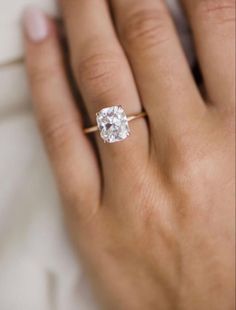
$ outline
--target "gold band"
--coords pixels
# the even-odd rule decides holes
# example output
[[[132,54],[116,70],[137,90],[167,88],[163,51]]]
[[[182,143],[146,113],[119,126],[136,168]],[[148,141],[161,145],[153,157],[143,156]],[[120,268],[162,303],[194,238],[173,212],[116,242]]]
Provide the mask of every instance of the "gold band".
[[[142,112],[140,113],[135,115],[129,116],[127,118],[128,122],[142,118],[147,116],[146,112]],[[84,133],[87,134],[93,133],[99,131],[98,126],[94,126],[84,129]]]

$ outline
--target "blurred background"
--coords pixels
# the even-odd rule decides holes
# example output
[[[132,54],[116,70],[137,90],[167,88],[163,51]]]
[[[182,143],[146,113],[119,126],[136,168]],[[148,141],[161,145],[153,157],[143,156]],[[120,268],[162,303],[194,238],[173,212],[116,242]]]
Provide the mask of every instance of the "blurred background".
[[[24,58],[22,38],[21,20],[22,12],[27,5],[37,5],[53,16],[60,16],[55,0],[0,0],[0,310],[91,310],[96,308],[89,291],[87,281],[78,261],[74,254],[64,227],[60,203],[53,177],[34,117],[30,101],[30,97],[24,65]],[[190,61],[193,62],[191,43],[187,26],[176,0],[168,1],[174,16]]]

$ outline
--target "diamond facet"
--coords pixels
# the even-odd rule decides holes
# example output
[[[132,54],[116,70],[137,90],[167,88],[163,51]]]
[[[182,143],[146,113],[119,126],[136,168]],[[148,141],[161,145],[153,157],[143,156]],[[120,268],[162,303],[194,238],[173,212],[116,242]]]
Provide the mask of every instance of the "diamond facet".
[[[124,140],[129,136],[130,132],[128,121],[124,109],[120,106],[112,106],[114,107],[110,107],[102,109],[101,111],[97,113],[97,122],[101,137],[106,143],[113,143],[118,142]]]

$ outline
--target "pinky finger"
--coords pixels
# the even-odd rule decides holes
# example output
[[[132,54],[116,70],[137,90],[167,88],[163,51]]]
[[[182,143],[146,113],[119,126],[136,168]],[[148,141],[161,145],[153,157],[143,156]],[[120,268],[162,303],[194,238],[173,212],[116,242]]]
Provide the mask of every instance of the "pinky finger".
[[[25,11],[24,20],[24,24],[26,43],[26,61],[35,111],[44,140],[64,198],[78,202],[75,206],[83,211],[86,203],[86,209],[88,209],[88,205],[96,206],[99,194],[99,176],[97,164],[93,150],[91,146],[83,132],[81,120],[79,113],[77,109],[68,83],[63,61],[63,58],[57,34],[56,28],[53,22],[39,10],[31,8]]]

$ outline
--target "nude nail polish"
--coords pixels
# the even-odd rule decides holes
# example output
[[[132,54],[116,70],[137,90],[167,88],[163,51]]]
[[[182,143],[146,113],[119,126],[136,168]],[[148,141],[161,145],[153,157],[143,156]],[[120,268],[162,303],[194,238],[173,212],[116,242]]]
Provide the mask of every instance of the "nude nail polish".
[[[48,35],[49,31],[48,22],[46,15],[39,9],[34,7],[30,7],[25,10],[23,18],[24,27],[28,38],[32,41],[36,43],[43,41]]]

